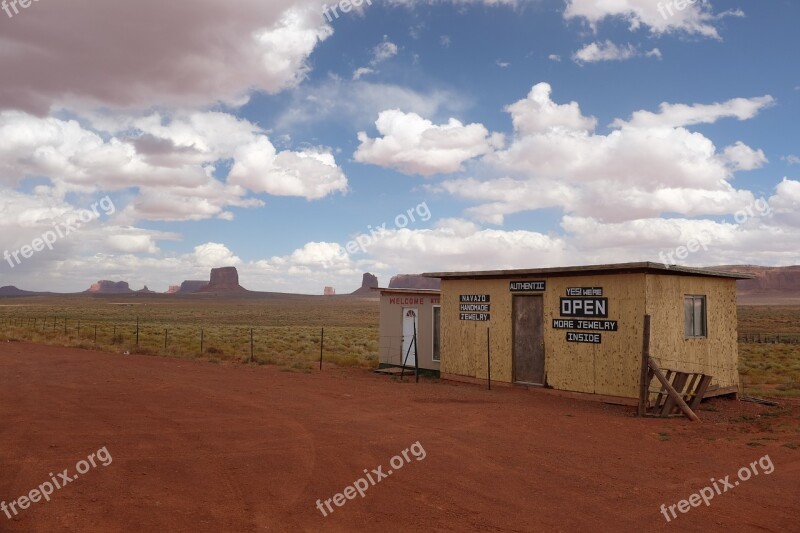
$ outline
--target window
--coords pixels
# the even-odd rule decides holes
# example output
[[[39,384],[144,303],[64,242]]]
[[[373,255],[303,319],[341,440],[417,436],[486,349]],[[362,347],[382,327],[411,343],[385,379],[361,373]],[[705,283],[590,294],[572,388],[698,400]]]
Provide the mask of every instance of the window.
[[[432,357],[433,361],[440,361],[440,334],[441,312],[441,306],[433,306],[433,353]]]
[[[685,338],[702,338],[707,336],[706,303],[706,296],[685,296],[684,303],[684,312]]]

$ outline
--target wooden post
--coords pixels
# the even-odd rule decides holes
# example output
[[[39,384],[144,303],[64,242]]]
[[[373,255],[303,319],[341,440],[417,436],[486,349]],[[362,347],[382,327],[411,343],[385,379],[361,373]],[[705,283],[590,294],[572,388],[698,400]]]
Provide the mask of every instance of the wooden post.
[[[64,333],[64,335],[67,335],[67,317],[65,316]]]
[[[200,351],[200,355],[204,354],[203,353],[204,341],[204,331],[201,327]]]
[[[650,353],[651,319],[651,315],[644,315],[643,341],[642,356],[640,372],[640,385],[638,410],[637,414],[641,417],[645,415],[647,406],[649,385],[648,380],[648,376]]]
[[[417,340],[416,319],[413,324],[414,326],[414,332],[413,343],[415,347],[415,382],[419,384],[419,374],[418,357]]]
[[[251,347],[250,354],[250,363],[254,362],[253,361],[254,351],[253,334],[253,330],[251,327],[250,332],[250,349]]]
[[[115,344],[116,344],[116,325],[114,325],[113,328],[112,341],[112,345]]]
[[[77,329],[77,334],[80,339],[80,320],[78,320]]]
[[[94,342],[96,345],[97,341],[97,325],[95,325],[94,328]]]
[[[139,319],[137,316],[136,323],[136,345],[138,348],[139,344]]]
[[[488,386],[488,390],[491,390],[491,367],[490,344],[490,329],[491,328],[487,327],[487,372]]]
[[[324,333],[324,326],[321,330],[320,352],[319,369],[322,370],[323,358]]]
[[[165,329],[164,346],[165,351],[167,349],[168,341],[168,329]]]

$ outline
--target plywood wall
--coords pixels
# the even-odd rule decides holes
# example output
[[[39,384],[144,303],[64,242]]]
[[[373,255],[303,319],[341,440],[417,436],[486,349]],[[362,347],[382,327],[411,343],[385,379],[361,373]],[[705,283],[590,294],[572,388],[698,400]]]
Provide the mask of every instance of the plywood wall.
[[[636,397],[640,372],[640,359],[642,340],[642,319],[645,307],[645,274],[613,275],[551,278],[548,282],[545,310],[546,326],[545,330],[548,384],[558,389],[623,397]],[[596,345],[570,343],[566,341],[566,330],[552,329],[552,320],[560,317],[560,298],[565,296],[568,287],[602,287],[604,296],[609,300],[609,319],[618,321],[620,329],[616,332],[601,332],[602,344]]]
[[[527,280],[545,280],[548,288],[544,293],[545,369],[547,386],[562,390],[632,398],[638,397],[644,314],[652,315],[652,354],[667,367],[692,372],[703,372],[714,376],[713,386],[725,387],[738,384],[735,280],[681,276],[644,274],[612,274],[599,276],[547,277],[528,277]],[[508,382],[513,380],[512,294],[509,289],[509,281],[525,281],[525,277],[488,280],[442,280],[442,372],[481,379],[487,378],[487,326],[491,332],[492,380]],[[571,343],[566,340],[566,330],[552,328],[553,319],[560,319],[560,301],[569,287],[601,287],[609,301],[609,320],[619,321],[619,331],[602,333],[601,345]],[[684,339],[683,298],[685,294],[699,294],[708,296],[708,339]],[[491,320],[487,322],[459,321],[459,298],[460,294],[488,294],[491,298]]]
[[[511,323],[512,309],[507,280],[443,280],[441,288],[442,294],[442,351],[441,372],[476,378],[486,379],[488,366],[487,357],[487,327],[490,332],[491,354],[492,362],[491,372],[493,381],[512,382],[512,334]],[[460,294],[491,294],[491,320],[487,322],[460,321],[459,298]]]
[[[544,292],[545,368],[547,385],[561,390],[633,397],[637,394],[641,345],[641,322],[645,307],[645,278],[642,274],[546,278],[536,277],[528,280],[546,280],[548,289]],[[512,339],[512,297],[508,279],[493,280],[442,280],[442,372],[482,379],[487,377],[486,332],[488,326],[491,332],[492,380],[511,382],[513,378]],[[560,317],[560,298],[566,296],[567,287],[604,287],[604,296],[609,298],[609,320],[619,321],[619,332],[602,332],[604,342],[600,345],[568,343],[566,339],[567,330],[552,329],[552,320]],[[491,320],[487,322],[459,321],[459,298],[460,294],[489,294],[491,298]],[[514,281],[527,279],[515,276]]]
[[[647,310],[652,317],[652,333],[651,354],[665,367],[683,371],[703,373],[713,376],[712,387],[722,387],[739,386],[737,330],[736,287],[734,280],[649,274],[647,278],[648,295]],[[699,339],[685,339],[683,324],[684,313],[683,300],[685,295],[704,295],[707,300],[707,321],[708,337]]]

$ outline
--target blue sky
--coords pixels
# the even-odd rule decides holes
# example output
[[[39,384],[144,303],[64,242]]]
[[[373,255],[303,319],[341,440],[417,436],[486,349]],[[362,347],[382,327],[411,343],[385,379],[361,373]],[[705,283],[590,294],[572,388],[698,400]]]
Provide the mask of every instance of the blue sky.
[[[326,284],[346,293],[357,287],[362,271],[375,272],[385,285],[393,274],[438,270],[516,268],[649,260],[696,265],[735,264],[797,264],[800,190],[800,72],[795,68],[800,5],[786,1],[754,3],[713,1],[685,3],[626,0],[610,6],[589,0],[377,1],[327,22],[322,1],[243,1],[236,12],[208,0],[162,4],[146,0],[135,9],[118,0],[98,5],[80,0],[66,5],[35,4],[10,16],[0,11],[0,42],[7,52],[0,59],[0,253],[0,285],[77,292],[98,279],[124,280],[160,291],[185,279],[203,278],[213,266],[237,265],[243,285],[251,289],[319,293]],[[114,205],[63,237],[44,236],[104,197]],[[384,230],[358,249],[347,244],[385,224]]]

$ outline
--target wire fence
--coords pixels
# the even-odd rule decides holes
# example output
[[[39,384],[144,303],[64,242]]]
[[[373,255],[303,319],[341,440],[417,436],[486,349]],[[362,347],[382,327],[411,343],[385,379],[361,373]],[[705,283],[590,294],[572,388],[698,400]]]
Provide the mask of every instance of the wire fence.
[[[800,334],[776,334],[754,333],[741,333],[738,338],[739,342],[746,343],[771,344],[800,344]]]
[[[74,319],[64,316],[55,315],[42,317],[0,317],[0,332],[15,339],[83,347],[95,346],[125,353],[187,357],[208,357],[212,359],[230,359],[261,364],[291,364],[298,368],[308,368],[318,360],[345,366],[377,367],[378,357],[378,343],[373,330],[366,328],[344,327],[278,326],[206,326],[169,324],[162,321],[143,321],[137,318],[129,321],[113,321]]]

